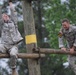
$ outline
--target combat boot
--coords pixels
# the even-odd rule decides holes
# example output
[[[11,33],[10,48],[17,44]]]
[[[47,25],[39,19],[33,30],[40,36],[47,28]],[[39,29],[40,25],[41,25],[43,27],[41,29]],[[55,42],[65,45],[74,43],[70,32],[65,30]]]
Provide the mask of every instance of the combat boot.
[[[10,57],[10,64],[12,69],[15,69],[16,67],[17,57],[14,55]]]

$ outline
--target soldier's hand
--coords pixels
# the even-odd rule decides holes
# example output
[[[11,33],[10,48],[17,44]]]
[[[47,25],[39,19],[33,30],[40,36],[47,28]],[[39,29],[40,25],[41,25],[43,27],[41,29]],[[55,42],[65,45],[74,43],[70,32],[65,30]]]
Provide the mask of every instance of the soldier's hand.
[[[9,2],[9,5],[12,5],[12,2]]]
[[[71,54],[75,53],[74,52],[74,48],[71,48],[70,51]]]
[[[10,8],[14,8],[13,4],[14,3],[10,2],[9,3]]]
[[[66,51],[66,48],[62,47],[61,50]]]

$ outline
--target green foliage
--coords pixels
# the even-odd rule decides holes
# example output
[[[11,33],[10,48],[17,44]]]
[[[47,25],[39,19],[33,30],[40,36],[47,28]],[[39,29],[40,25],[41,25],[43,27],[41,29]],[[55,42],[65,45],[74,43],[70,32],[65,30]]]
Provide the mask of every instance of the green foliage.
[[[64,68],[63,64],[64,62],[63,56],[64,57],[63,55],[47,55],[46,58],[42,58],[41,61],[41,65],[42,63],[41,67],[41,71],[42,75],[56,75],[54,74],[59,75],[68,75],[66,74],[70,75],[74,75],[74,74],[71,70],[71,68],[70,70],[68,66],[68,68]]]
[[[61,20],[64,18],[68,18],[72,24],[75,24],[76,23],[75,19],[76,21],[76,16],[75,18],[76,14],[75,15],[76,11],[75,8],[76,4],[74,3],[75,1],[76,2],[75,0],[74,0],[74,2],[72,0],[68,0],[70,1],[67,3],[65,3],[61,4],[61,0],[51,0],[51,4],[49,1],[49,5],[47,2],[47,8],[46,6],[47,9],[44,8],[45,14],[44,13],[45,17],[44,15],[45,19],[45,24],[48,31],[49,32],[50,44],[52,48],[58,48],[58,40],[57,42],[58,37],[57,37],[59,30],[61,26]],[[49,7],[49,8],[48,9],[48,7]]]

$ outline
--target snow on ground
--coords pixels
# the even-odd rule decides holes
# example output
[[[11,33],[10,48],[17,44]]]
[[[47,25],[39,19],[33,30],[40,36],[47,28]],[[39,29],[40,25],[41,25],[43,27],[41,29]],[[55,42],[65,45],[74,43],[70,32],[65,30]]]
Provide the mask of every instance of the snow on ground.
[[[69,65],[69,62],[65,62],[64,64],[63,62],[63,65],[66,69]]]

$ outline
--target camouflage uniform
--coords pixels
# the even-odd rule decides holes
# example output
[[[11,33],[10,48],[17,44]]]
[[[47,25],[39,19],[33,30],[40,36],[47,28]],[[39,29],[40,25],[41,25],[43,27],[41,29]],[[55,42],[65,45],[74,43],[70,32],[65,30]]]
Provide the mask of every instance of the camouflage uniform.
[[[72,48],[73,46],[76,47],[76,26],[71,26],[71,24],[69,30],[65,30],[64,28],[61,28],[59,34],[60,32],[59,36],[60,34],[59,39],[59,45],[60,49],[61,47],[65,47],[64,46],[63,42],[64,44],[63,39],[67,40],[66,41],[67,45],[68,48]],[[76,56],[70,55],[68,57],[69,64],[71,68],[72,68],[76,75]],[[76,51],[76,48],[75,49]]]
[[[18,30],[17,23],[17,13],[16,13],[14,8],[9,9],[11,10],[11,16],[9,21],[8,22],[4,22],[1,18],[0,23],[0,27],[1,37],[0,50],[1,53],[9,53],[10,54],[10,58],[11,68],[15,68],[16,66],[16,62],[18,51],[18,49],[17,44],[21,41],[22,41],[23,38],[21,36]]]

